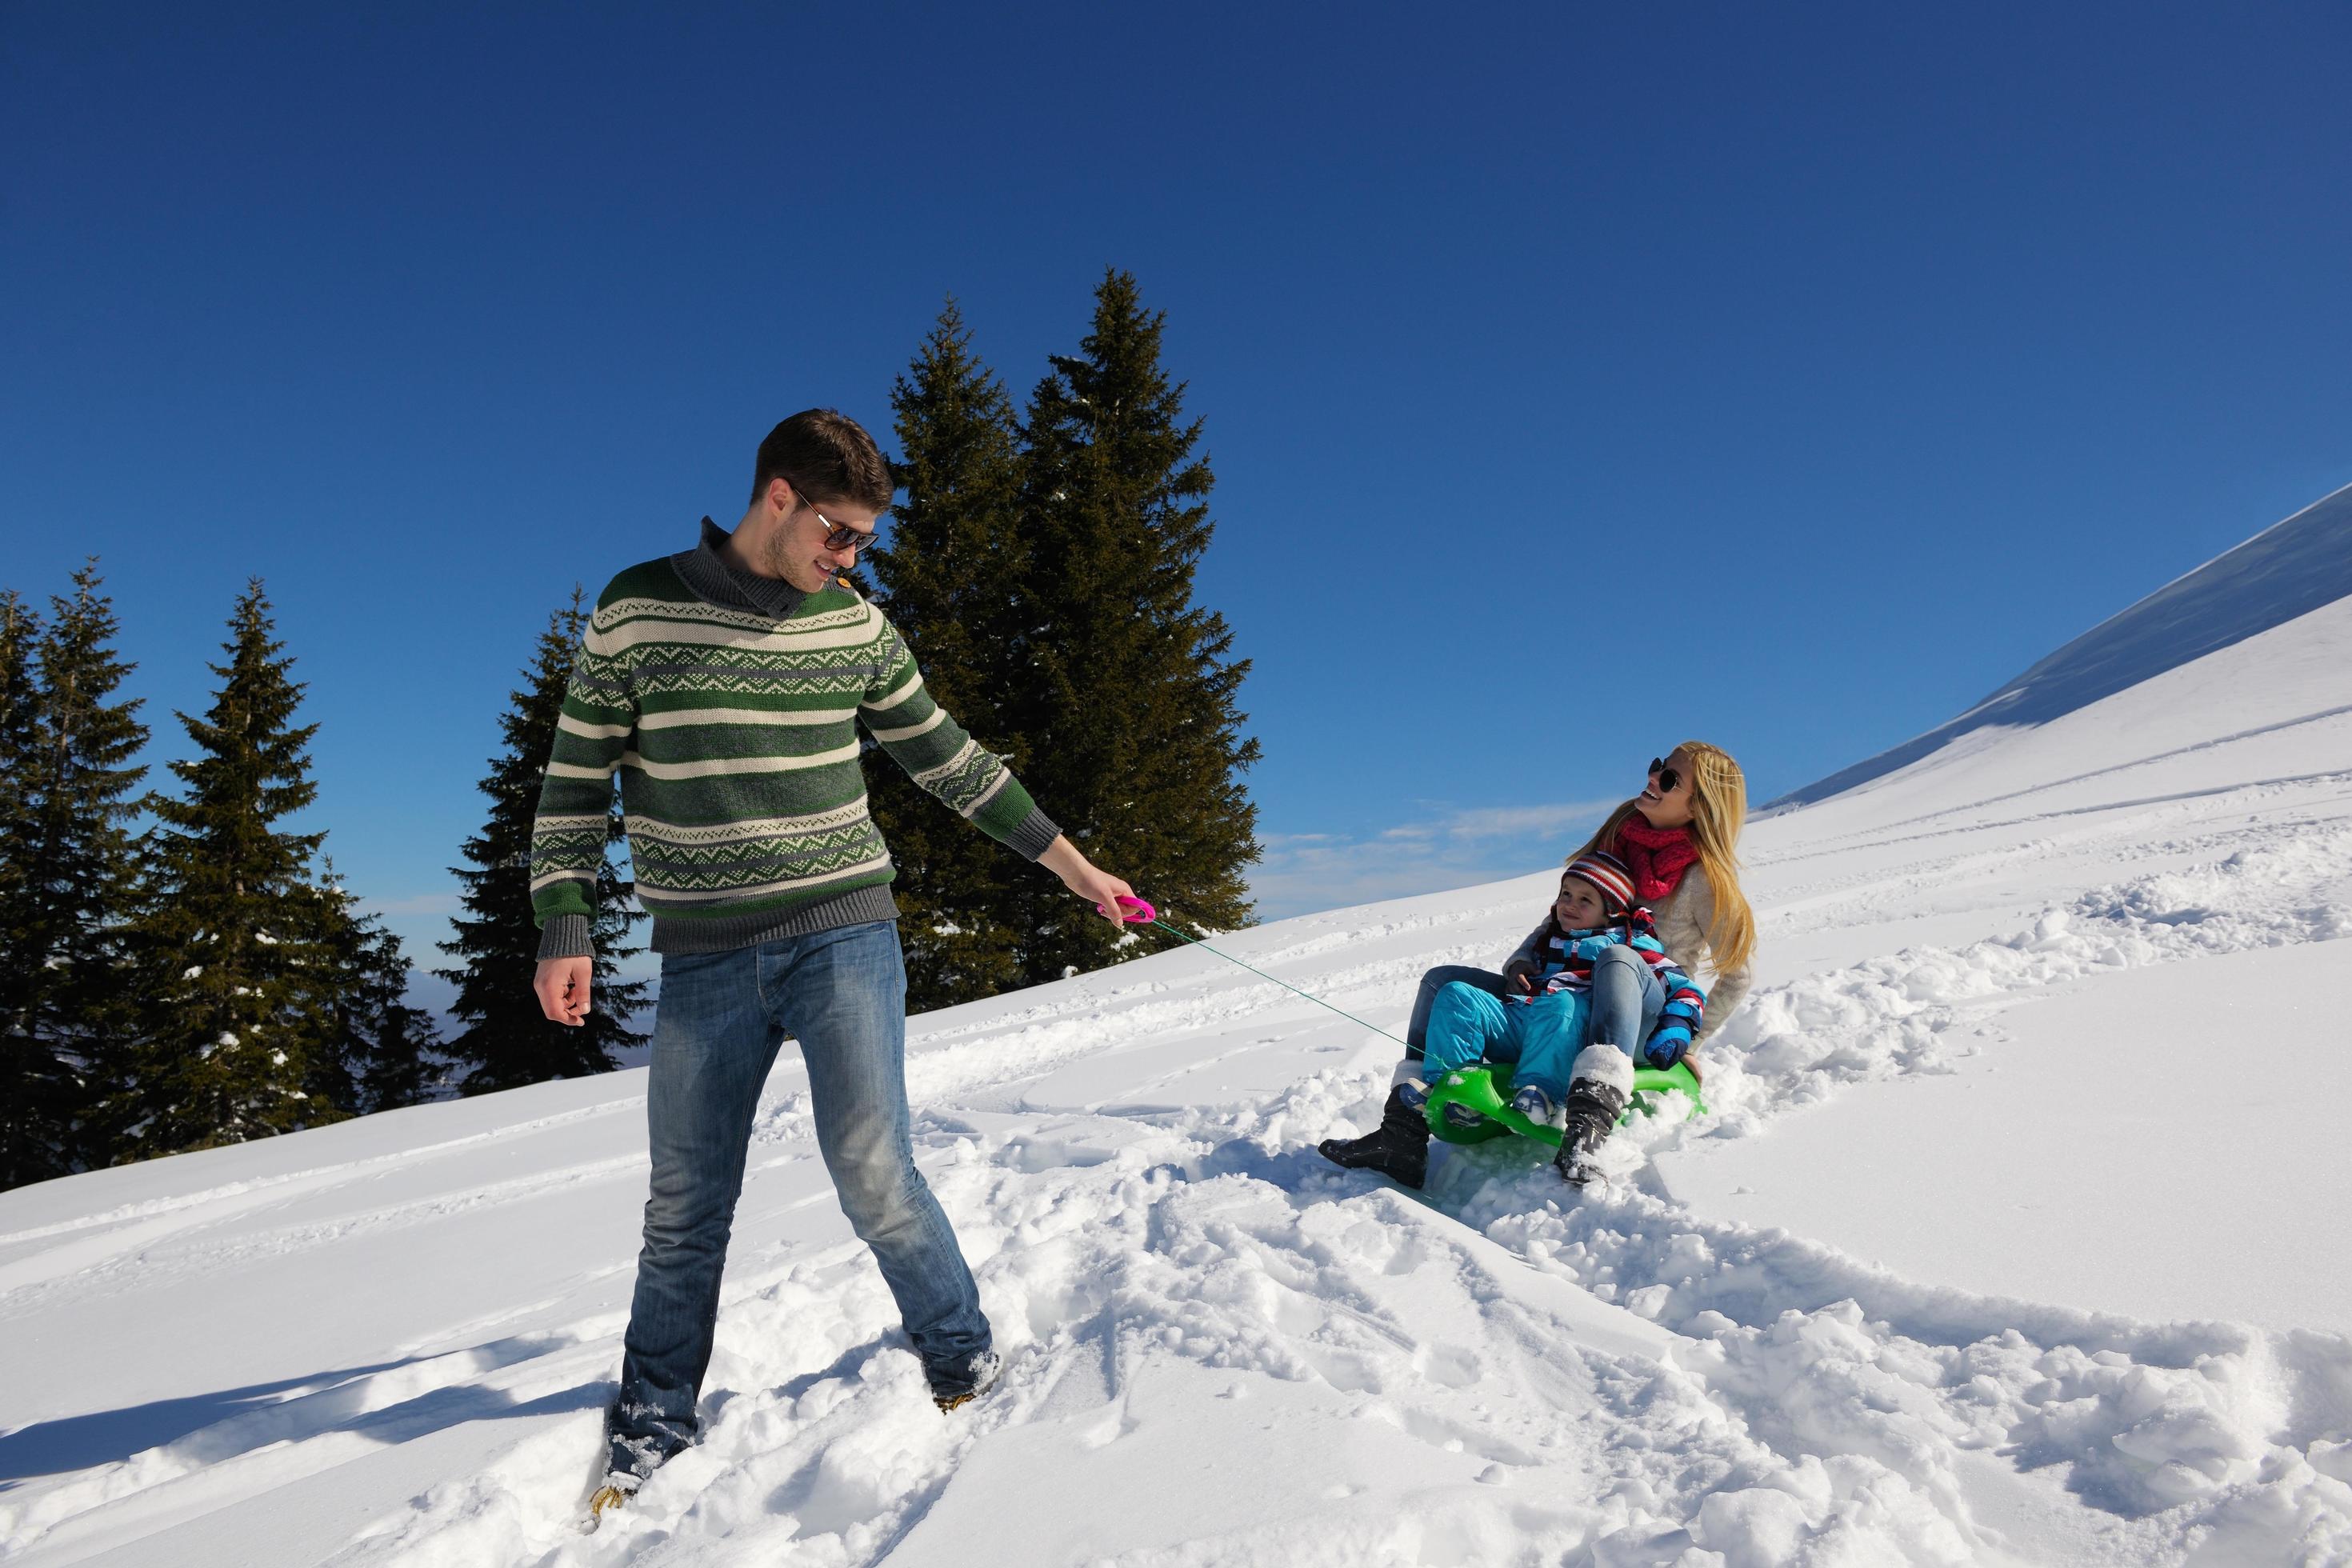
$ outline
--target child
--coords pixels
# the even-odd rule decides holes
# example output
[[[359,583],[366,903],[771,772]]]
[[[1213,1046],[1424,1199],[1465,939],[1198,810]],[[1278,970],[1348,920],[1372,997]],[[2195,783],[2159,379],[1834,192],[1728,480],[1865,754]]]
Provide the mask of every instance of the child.
[[[1703,1020],[1705,994],[1664,952],[1648,910],[1633,906],[1633,875],[1622,861],[1604,851],[1590,850],[1567,867],[1547,923],[1505,970],[1506,993],[1502,997],[1459,981],[1443,986],[1432,1005],[1417,1079],[1401,1075],[1381,1127],[1362,1139],[1327,1143],[1321,1152],[1339,1163],[1371,1165],[1415,1186],[1425,1173],[1427,1085],[1449,1071],[1487,1058],[1517,1061],[1513,1108],[1534,1121],[1564,1127],[1557,1165],[1564,1179],[1581,1185],[1593,1174],[1592,1158],[1624,1109],[1633,1080],[1629,1042],[1637,1043],[1647,1064],[1662,1068],[1680,1060]]]
[[[1703,1019],[1705,994],[1664,953],[1648,910],[1633,905],[1634,878],[1624,863],[1605,851],[1592,851],[1575,859],[1563,875],[1547,930],[1536,938],[1532,961],[1517,958],[1504,973],[1513,990],[1501,999],[1459,982],[1441,989],[1431,1013],[1423,1067],[1425,1079],[1486,1057],[1516,1055],[1514,1109],[1536,1122],[1565,1126],[1558,1165],[1564,1178],[1580,1184],[1592,1174],[1591,1157],[1614,1126],[1631,1091],[1634,1044],[1649,1066],[1664,1068],[1681,1059]]]

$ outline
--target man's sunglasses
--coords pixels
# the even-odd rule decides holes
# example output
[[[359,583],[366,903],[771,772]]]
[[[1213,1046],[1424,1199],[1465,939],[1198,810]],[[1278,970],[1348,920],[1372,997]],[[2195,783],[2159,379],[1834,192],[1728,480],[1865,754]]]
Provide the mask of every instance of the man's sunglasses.
[[[877,538],[877,531],[858,529],[834,521],[818,510],[814,502],[803,497],[809,509],[828,530],[823,543],[824,549],[835,552],[855,551],[875,544]]]
[[[1664,759],[1654,757],[1649,763],[1647,772],[1657,778],[1661,795],[1670,794],[1678,787],[1681,782],[1681,774],[1679,771],[1666,764]]]

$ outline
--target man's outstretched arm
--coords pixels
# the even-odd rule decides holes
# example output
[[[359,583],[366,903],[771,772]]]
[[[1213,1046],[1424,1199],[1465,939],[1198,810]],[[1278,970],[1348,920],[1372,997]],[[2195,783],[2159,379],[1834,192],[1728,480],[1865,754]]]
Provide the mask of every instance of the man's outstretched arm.
[[[861,705],[863,718],[875,741],[922,788],[992,837],[1055,873],[1073,892],[1106,910],[1115,924],[1124,918],[1116,898],[1134,895],[1128,883],[1096,868],[1038,807],[1002,759],[978,744],[929,694],[911,652],[894,628],[886,626],[883,636],[886,655]]]

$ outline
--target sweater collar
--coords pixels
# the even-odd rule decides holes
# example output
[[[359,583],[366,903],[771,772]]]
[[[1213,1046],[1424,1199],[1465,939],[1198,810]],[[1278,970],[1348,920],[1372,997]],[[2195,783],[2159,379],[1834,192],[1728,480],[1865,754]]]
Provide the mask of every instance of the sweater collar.
[[[781,620],[796,616],[815,595],[803,592],[786,581],[744,573],[731,564],[721,552],[732,536],[707,516],[701,521],[698,547],[673,556],[673,564],[688,587],[703,599],[724,607],[746,610]]]

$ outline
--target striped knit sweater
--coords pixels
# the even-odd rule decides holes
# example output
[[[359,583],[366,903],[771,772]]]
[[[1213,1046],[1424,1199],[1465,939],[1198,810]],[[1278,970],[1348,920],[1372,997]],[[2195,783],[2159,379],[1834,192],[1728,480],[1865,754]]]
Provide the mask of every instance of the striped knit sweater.
[[[613,778],[618,773],[638,900],[654,917],[651,947],[662,953],[713,952],[895,915],[892,860],[867,808],[856,721],[927,791],[986,833],[1034,861],[1059,835],[1000,758],[981,748],[929,695],[908,647],[879,610],[838,584],[813,594],[733,570],[719,552],[729,536],[706,519],[699,548],[625,570],[602,594],[574,662],[534,823],[530,887],[542,957],[587,955]]]

